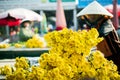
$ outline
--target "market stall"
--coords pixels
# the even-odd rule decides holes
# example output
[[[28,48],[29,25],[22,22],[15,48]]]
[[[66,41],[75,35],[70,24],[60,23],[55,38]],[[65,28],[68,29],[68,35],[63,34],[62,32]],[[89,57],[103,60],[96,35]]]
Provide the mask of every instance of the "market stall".
[[[47,52],[48,52],[49,48],[17,48],[9,47],[11,48],[4,49],[0,49],[0,59],[6,59],[4,58],[8,59],[12,59],[13,58],[25,56],[26,57],[32,57],[30,56],[34,57],[38,56],[39,57],[42,53]]]

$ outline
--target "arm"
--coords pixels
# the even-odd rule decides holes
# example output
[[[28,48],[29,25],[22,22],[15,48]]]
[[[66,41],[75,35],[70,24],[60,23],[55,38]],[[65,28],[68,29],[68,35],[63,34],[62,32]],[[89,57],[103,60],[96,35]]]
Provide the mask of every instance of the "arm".
[[[113,24],[112,24],[111,20],[107,19],[109,20],[104,21],[106,22],[101,23],[100,28],[99,26],[98,30],[100,37],[102,37],[107,36],[110,32],[114,30]]]

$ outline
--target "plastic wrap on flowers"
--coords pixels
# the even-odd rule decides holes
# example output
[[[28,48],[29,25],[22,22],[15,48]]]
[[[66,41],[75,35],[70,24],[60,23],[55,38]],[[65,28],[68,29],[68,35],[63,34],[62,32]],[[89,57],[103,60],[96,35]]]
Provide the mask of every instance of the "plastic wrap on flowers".
[[[89,51],[101,41],[104,39],[98,37],[99,35],[96,29],[94,29],[94,28],[87,32],[86,30],[80,31],[73,31],[68,29],[64,29],[61,31],[54,31],[49,33],[45,35],[45,38],[47,42],[51,48],[49,51],[49,53],[45,53],[40,56],[39,63],[41,65],[34,67],[36,66],[31,67],[31,71],[30,69],[29,73],[23,73],[24,75],[23,79],[20,80],[118,80],[120,79],[120,75],[118,74],[117,67],[112,61],[108,61],[108,60],[104,58],[104,56],[101,52],[96,50],[97,51]],[[10,77],[8,74],[7,78],[8,80],[11,78],[15,80],[17,80],[17,78],[13,78],[14,74],[10,75]],[[17,71],[17,73],[21,73],[22,75],[21,71]],[[17,74],[16,77],[18,76]]]

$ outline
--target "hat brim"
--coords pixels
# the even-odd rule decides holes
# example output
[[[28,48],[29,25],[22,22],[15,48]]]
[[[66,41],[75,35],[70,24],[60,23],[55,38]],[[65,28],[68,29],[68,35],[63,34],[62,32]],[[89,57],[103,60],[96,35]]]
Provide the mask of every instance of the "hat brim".
[[[109,12],[101,5],[96,1],[94,1],[91,3],[83,9],[77,14],[77,17],[85,15],[88,15],[92,14],[101,15],[109,16],[111,18],[114,16]]]
[[[31,21],[29,20],[24,20],[20,23],[23,24],[27,22],[31,24]]]

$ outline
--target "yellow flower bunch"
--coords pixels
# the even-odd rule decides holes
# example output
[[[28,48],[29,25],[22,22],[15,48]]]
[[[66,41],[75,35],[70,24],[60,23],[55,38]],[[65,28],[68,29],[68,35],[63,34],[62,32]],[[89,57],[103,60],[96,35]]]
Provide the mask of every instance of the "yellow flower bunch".
[[[16,47],[14,48],[21,48],[25,45],[17,43],[13,45]]]
[[[98,35],[99,37],[97,30],[93,28],[94,29],[91,29],[88,33],[86,30],[80,31],[76,32],[78,31],[74,31],[67,29],[65,29],[61,31],[57,32],[58,31],[54,31],[51,33],[49,33],[46,35],[44,37],[49,46],[50,46],[53,48],[49,51],[60,54],[61,55],[67,57],[65,56],[69,57],[72,53],[76,53],[80,54],[87,55],[89,54],[92,47],[96,46],[99,42],[103,40],[103,38],[99,38]]]
[[[10,46],[10,44],[0,44],[0,48],[9,48]]]
[[[13,74],[12,73],[12,67],[10,65],[6,65],[2,67],[0,67],[0,74],[5,75]]]
[[[90,78],[93,78],[97,80],[101,80],[105,79],[110,80],[114,77],[116,80],[120,78],[120,76],[118,74],[116,65],[113,64],[115,63],[111,63],[111,61],[106,60],[101,52],[97,51],[93,52],[91,52],[91,49],[95,46],[101,41],[104,39],[98,37],[99,35],[96,29],[94,28],[90,29],[92,30],[86,31],[87,30],[79,31],[74,31],[67,29],[63,29],[65,30],[59,31],[60,32],[55,31],[46,35],[45,34],[45,38],[47,42],[51,48],[47,56],[43,54],[41,57],[42,59],[43,55],[45,57],[41,60],[40,64],[43,64],[44,62],[44,66],[52,67],[50,66],[53,66],[48,63],[51,63],[49,60],[50,55],[56,54],[57,55],[60,57],[59,60],[60,61],[61,58],[62,62],[59,62],[59,66],[56,66],[51,69],[53,69],[58,68],[60,72],[59,71],[59,75],[61,75],[65,77],[66,77],[67,76],[67,78],[64,79],[66,80],[70,80],[70,79],[74,80]],[[52,63],[56,64],[57,65],[58,63],[54,60],[56,60],[56,56],[52,56],[53,59],[51,59]],[[71,72],[69,74],[69,69],[65,69],[63,68],[66,67],[69,66]],[[66,73],[66,70],[68,75],[72,75],[68,77],[69,76],[67,75],[65,76],[64,73]],[[108,71],[106,73],[102,73],[106,70]],[[101,74],[101,77],[99,77],[99,74]],[[110,64],[109,67],[108,69],[108,64]],[[61,68],[60,66],[63,65],[64,65],[64,67],[62,66]],[[53,76],[50,77],[53,79],[55,79],[51,77]],[[116,74],[115,76],[113,75]],[[100,69],[100,73],[99,71]],[[47,59],[44,59],[45,58]]]
[[[13,74],[6,75],[6,80],[28,80],[27,77],[27,76],[29,73],[29,71],[22,68],[18,68]]]
[[[42,80],[45,75],[46,72],[45,69],[43,69],[39,67],[32,66],[32,70],[28,75],[26,80]]]
[[[39,37],[35,36],[33,36],[31,40],[30,38],[26,43],[26,47],[29,48],[41,48],[45,47],[44,44],[44,43]]]
[[[91,69],[95,69],[95,71],[94,71],[96,75],[95,76],[94,75],[95,79],[100,80],[119,80],[120,79],[120,75],[118,74],[117,67],[113,62],[114,61],[108,61],[108,60],[104,58],[103,53],[102,55],[100,51],[95,51],[97,52],[92,52],[94,53],[90,54],[88,59],[90,66],[91,64]]]
[[[16,69],[21,68],[25,69],[29,69],[29,64],[28,60],[24,57],[19,57],[21,58],[18,57],[17,56],[15,65]]]
[[[20,80],[90,80],[88,79],[97,80],[120,80],[120,75],[118,74],[117,67],[112,61],[107,61],[109,60],[105,59],[103,53],[99,52],[101,51],[94,50],[96,51],[91,51],[91,49],[95,46],[101,41],[104,39],[98,37],[99,35],[96,29],[94,28],[90,29],[92,30],[86,31],[87,30],[79,31],[73,31],[68,29],[64,29],[61,31],[54,31],[49,33],[45,35],[45,39],[51,48],[49,51],[49,53],[45,53],[40,56],[39,63],[40,65],[36,67],[34,66],[30,67],[26,69],[26,63],[23,63],[27,60],[25,59],[24,58],[22,64],[19,62],[16,67],[20,67],[20,64],[25,71],[25,72],[20,70],[16,69],[15,73],[9,76],[9,74],[7,80],[16,80],[15,76]],[[21,73],[22,77],[19,77]],[[11,79],[8,78],[11,76]],[[25,73],[26,71],[29,73]],[[16,74],[17,73],[19,74]]]

